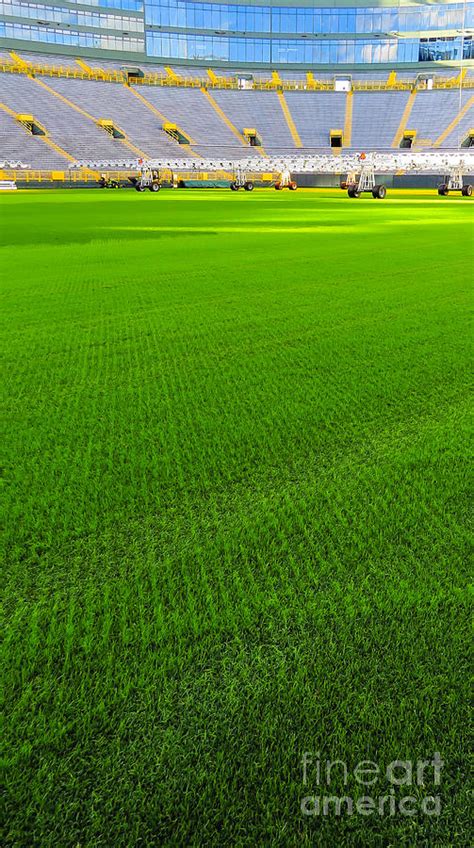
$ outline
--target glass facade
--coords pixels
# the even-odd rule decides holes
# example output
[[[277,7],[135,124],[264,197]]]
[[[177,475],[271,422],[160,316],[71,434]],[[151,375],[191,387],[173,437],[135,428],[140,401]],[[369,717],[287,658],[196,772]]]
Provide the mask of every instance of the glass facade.
[[[323,64],[413,63],[427,61],[442,61],[474,58],[473,41],[469,38],[464,40],[464,56],[462,38],[406,39],[398,41],[360,39],[356,40],[313,42],[285,39],[266,40],[251,38],[233,38],[222,36],[183,35],[171,33],[147,33],[147,53],[168,59],[175,58],[182,60],[283,64],[287,63],[312,65]]]
[[[249,0],[241,5],[183,0],[55,0],[31,3],[26,0],[0,0],[0,38],[71,46],[138,54],[164,60],[241,65],[299,65],[308,67],[334,65],[370,65],[382,63],[395,66],[407,64],[469,60],[473,60],[474,0],[463,3],[414,3],[403,5],[344,7],[256,5]]]
[[[59,28],[47,29],[39,26],[0,22],[0,27],[3,26],[3,37],[10,39],[18,39],[30,42],[39,42],[45,44],[50,44],[85,47],[103,50],[125,51],[130,52],[143,51],[143,39],[134,38],[123,35],[111,35],[89,32],[80,32],[68,29],[64,30]]]
[[[105,29],[140,32],[144,33],[143,18],[137,16],[133,17],[96,11],[88,11],[27,2],[17,2],[17,0],[0,0],[0,14],[32,19],[36,22],[41,21],[85,27],[95,27]]]
[[[147,33],[147,51],[149,55],[191,60],[266,63],[284,64],[288,63],[313,64],[359,64],[389,62],[418,62],[418,41],[407,39],[399,42],[384,40],[345,40],[337,41],[329,40],[308,42],[296,39],[276,39],[232,38],[224,36],[183,35],[172,33]]]
[[[302,8],[279,6],[232,5],[192,2],[184,0],[145,0],[145,22],[153,25],[183,29],[188,28],[258,33],[323,34],[355,33],[359,34],[399,32],[415,32],[463,27],[464,3],[424,6],[348,8],[331,9],[327,8]]]
[[[125,10],[130,11],[143,12],[143,4],[142,0],[98,0],[98,2],[94,2],[94,0],[80,0],[81,5],[96,5],[100,7]],[[79,0],[74,0],[74,2],[79,2]]]
[[[465,60],[474,59],[474,41],[472,37],[466,37],[463,39],[460,37],[442,37],[438,38],[420,39],[418,61],[422,62],[427,61],[431,62],[438,61],[448,61],[464,59]]]
[[[458,31],[474,26],[474,3],[462,3],[391,7],[340,8],[234,5],[194,2],[187,0],[145,0],[146,49],[150,56],[188,61],[211,62],[319,65],[336,64],[413,63],[429,61],[456,61],[472,57],[472,40],[467,36],[464,40]],[[446,36],[451,29],[457,34]],[[436,36],[436,31],[444,31],[443,35]]]

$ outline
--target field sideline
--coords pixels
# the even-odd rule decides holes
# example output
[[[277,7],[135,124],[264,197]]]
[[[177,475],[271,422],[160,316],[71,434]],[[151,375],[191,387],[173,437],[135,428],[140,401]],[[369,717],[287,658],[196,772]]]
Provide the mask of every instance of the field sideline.
[[[472,201],[460,197],[438,198],[433,192],[390,192],[386,200],[351,199],[337,190],[278,192],[257,189],[252,195],[221,190],[146,193],[80,190],[11,193],[0,197],[0,255],[7,422],[5,442],[6,635],[3,653],[7,721],[7,826],[1,844],[14,848],[157,848],[163,846],[343,848],[462,847],[470,845],[467,790],[469,627],[468,586],[468,445],[473,241]],[[415,815],[304,815],[300,805],[306,796],[384,796],[391,786],[382,778],[369,790],[335,768],[329,790],[317,786],[314,766],[303,786],[302,757],[304,751],[353,766],[370,759],[383,768],[393,760],[430,760],[438,750],[444,762],[441,784],[398,788],[394,796],[414,795]],[[439,794],[441,815],[420,813],[422,796]]]

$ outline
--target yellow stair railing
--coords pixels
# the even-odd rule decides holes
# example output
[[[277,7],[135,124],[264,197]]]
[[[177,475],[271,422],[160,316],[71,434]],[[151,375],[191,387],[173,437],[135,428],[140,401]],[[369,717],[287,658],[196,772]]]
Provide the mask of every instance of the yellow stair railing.
[[[239,89],[238,77],[220,75],[211,69],[204,72],[202,77],[192,76],[186,77],[184,68],[180,74],[170,67],[166,67],[164,73],[148,71],[143,67],[144,75],[129,81],[126,71],[92,66],[80,58],[76,58],[76,66],[72,65],[62,66],[58,57],[59,64],[49,64],[39,61],[26,60],[12,50],[9,57],[1,57],[0,62],[0,72],[67,78],[97,80],[124,84],[129,82],[135,86],[144,86],[148,85],[177,87]],[[311,71],[305,77],[295,80],[281,78],[277,71],[268,76],[260,76],[250,81],[251,88],[255,90],[306,91],[334,91],[334,83],[331,79],[317,80]],[[352,91],[372,91],[413,90],[414,80],[402,79],[393,70],[385,80],[352,80]],[[433,89],[474,88],[474,77],[467,77],[465,68],[461,71],[453,70],[453,77],[436,77],[436,71],[433,80]],[[419,83],[418,87],[422,88],[423,84]]]

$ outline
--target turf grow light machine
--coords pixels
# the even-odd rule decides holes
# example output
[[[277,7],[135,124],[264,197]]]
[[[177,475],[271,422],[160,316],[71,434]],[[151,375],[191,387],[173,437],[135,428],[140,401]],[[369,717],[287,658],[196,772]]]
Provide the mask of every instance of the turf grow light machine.
[[[287,187],[289,190],[293,191],[297,189],[297,182],[291,179],[291,171],[287,168],[280,172],[279,179],[274,183],[275,190],[282,190]]]
[[[253,180],[249,179],[247,171],[240,163],[234,166],[233,174],[233,178],[230,184],[230,189],[233,191],[238,191],[241,187],[246,191],[253,191],[255,186]],[[274,185],[275,190],[280,190],[287,188],[292,191],[297,189],[297,183],[291,179],[291,172],[287,169],[283,169]]]
[[[452,191],[460,191],[463,196],[471,197],[473,193],[473,186],[468,183],[464,186],[463,177],[463,173],[461,169],[456,169],[446,176],[443,182],[438,187],[438,194],[441,196],[447,196]]]
[[[374,199],[385,199],[387,191],[385,185],[376,183],[375,167],[372,161],[367,161],[367,154],[361,153],[358,160],[362,163],[359,174],[352,172],[348,173],[347,180],[341,186],[347,189],[348,196],[352,198],[359,198],[362,193],[371,193]]]
[[[154,193],[159,192],[161,188],[161,179],[159,170],[151,167],[148,163],[143,162],[143,160],[139,160],[140,173],[138,178],[131,178],[131,180],[134,184],[135,188],[138,192],[143,192],[147,189]]]
[[[230,184],[230,189],[233,191],[237,191],[241,188],[248,192],[253,191],[254,187],[254,182],[251,180],[249,180],[247,175],[246,170],[239,165],[237,165],[233,171],[233,178]]]
[[[326,151],[317,153],[301,151],[293,154],[267,156],[264,161],[265,172],[278,175],[275,184],[277,190],[287,187],[294,191],[297,185],[291,178],[291,174],[348,175],[347,180],[342,185],[353,199],[364,193],[372,194],[374,198],[383,199],[386,195],[386,188],[382,180],[377,179],[377,175],[410,174],[449,175],[439,187],[439,194],[445,195],[452,191],[458,191],[468,198],[473,194],[473,185],[463,183],[463,175],[474,174],[474,154],[470,149],[448,150],[421,150],[411,148],[363,153],[342,153],[336,156]],[[253,191],[255,175],[262,174],[263,160],[247,156],[240,159],[210,158],[163,159],[106,161],[77,161],[70,167],[101,171],[123,169],[138,172],[139,177],[129,177],[138,191],[159,191],[161,184],[160,174],[171,173],[177,178],[194,178],[198,175],[220,172],[232,175],[231,187],[234,192],[242,188],[247,191]]]

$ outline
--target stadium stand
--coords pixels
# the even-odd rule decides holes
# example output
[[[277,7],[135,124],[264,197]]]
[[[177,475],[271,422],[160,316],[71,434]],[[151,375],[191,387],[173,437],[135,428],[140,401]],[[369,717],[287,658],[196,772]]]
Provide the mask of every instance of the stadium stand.
[[[60,154],[42,143],[41,137],[29,135],[16,119],[14,114],[7,110],[3,105],[0,109],[0,161],[6,160],[13,162],[22,162],[26,164],[37,163],[38,167],[52,170],[65,167],[65,158]]]
[[[303,147],[329,148],[329,140],[330,130],[344,127],[346,100],[346,94],[341,92],[285,92],[285,98],[302,143]]]
[[[391,147],[410,97],[410,91],[400,91],[382,92],[376,91],[374,92],[357,92],[354,96],[352,130],[352,146],[366,148],[387,148]],[[370,121],[366,120],[370,114]]]
[[[248,91],[232,91],[214,90],[213,97],[220,107],[240,131],[247,127],[254,127],[260,134],[264,149],[268,152],[294,148],[293,138],[286,122],[283,118],[281,107],[276,92]]]
[[[140,86],[140,91],[153,106],[184,130],[194,141],[193,148],[203,155],[211,155],[223,150],[230,151],[237,157],[248,153],[243,139],[236,136],[233,130],[225,120],[225,116],[219,114],[204,93],[198,89],[186,88],[154,87],[150,86],[145,88]]]
[[[382,71],[352,74],[353,92],[333,91],[334,74],[319,74],[316,80],[311,74],[257,73],[248,75],[252,88],[240,91],[232,71],[147,66],[146,74],[156,74],[128,86],[120,64],[60,56],[2,52],[1,59],[0,160],[22,160],[37,169],[67,168],[71,159],[111,160],[166,156],[211,156],[217,153],[233,158],[288,152],[297,149],[329,149],[331,131],[341,132],[343,148],[364,149],[400,147],[408,130],[414,147],[459,148],[474,123],[474,79],[471,71],[463,74],[461,90],[459,72],[443,68],[435,76],[432,91],[415,84],[416,75],[404,72],[398,76]],[[16,117],[23,114],[31,115],[45,131],[43,135],[31,135]],[[243,129],[256,128],[263,146],[250,148]],[[116,137],[112,136],[99,121],[111,121]],[[176,132],[165,132],[165,124],[176,128]],[[176,137],[189,143],[179,145]],[[104,79],[97,79],[97,72],[104,74]],[[320,86],[325,90],[311,90]]]
[[[462,92],[460,101],[459,91],[423,91],[417,93],[410,117],[410,124],[419,137],[431,140],[434,145],[444,147],[460,147],[460,135],[465,134],[474,122],[474,97],[471,89]],[[450,126],[452,130],[445,135],[446,131]],[[460,121],[455,120],[461,115]]]
[[[162,130],[163,122],[173,119],[165,114],[161,117],[152,111],[153,106],[147,107],[147,101],[144,96],[147,92],[141,90],[136,92],[138,96],[134,96],[134,90],[120,84],[76,79],[62,79],[54,78],[47,83],[55,91],[70,100],[93,116],[96,120],[111,119],[125,134],[130,141],[148,156],[175,155],[177,146]]]
[[[117,146],[120,142],[111,138],[88,117],[61,100],[44,87],[42,81],[34,80],[22,74],[4,74],[2,80],[2,102],[17,114],[25,113],[30,114],[37,118],[54,142],[68,154],[76,158],[82,159],[90,157],[92,150],[98,158],[110,158],[118,155]],[[29,164],[37,168],[47,168],[43,146],[39,139],[37,159]]]

